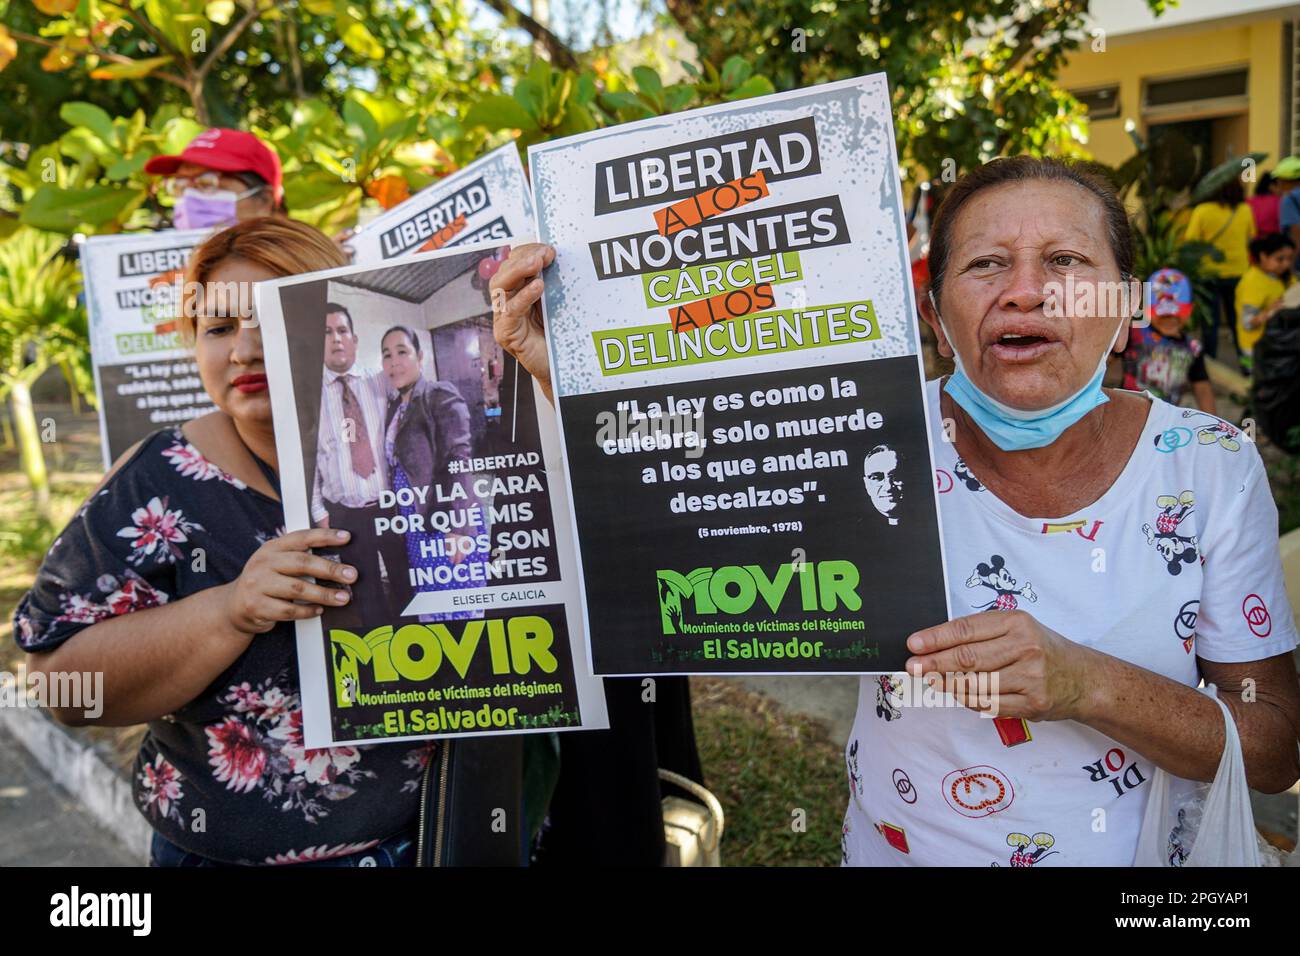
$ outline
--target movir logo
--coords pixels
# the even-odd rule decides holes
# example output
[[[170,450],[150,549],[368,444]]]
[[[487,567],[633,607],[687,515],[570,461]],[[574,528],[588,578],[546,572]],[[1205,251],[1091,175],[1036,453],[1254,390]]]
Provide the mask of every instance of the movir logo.
[[[842,605],[850,611],[859,611],[862,601],[856,590],[860,577],[855,564],[845,560],[831,560],[812,563],[783,563],[769,576],[759,565],[729,566],[718,568],[698,568],[685,574],[672,570],[657,570],[658,596],[664,635],[682,634],[685,615],[688,610],[697,615],[735,615],[747,613],[760,597],[773,614],[778,612],[791,596],[797,599],[797,606],[806,611],[835,611]]]
[[[535,667],[545,674],[553,674],[559,666],[552,649],[556,639],[550,622],[537,615],[522,615],[504,619],[465,621],[458,636],[445,623],[376,626],[364,635],[337,628],[330,630],[336,708],[347,708],[362,701],[363,675],[366,687],[403,680],[418,683],[431,679],[447,663],[459,678],[466,679],[471,666],[483,657],[482,650],[486,649],[488,665],[493,676],[512,675],[527,676]]]

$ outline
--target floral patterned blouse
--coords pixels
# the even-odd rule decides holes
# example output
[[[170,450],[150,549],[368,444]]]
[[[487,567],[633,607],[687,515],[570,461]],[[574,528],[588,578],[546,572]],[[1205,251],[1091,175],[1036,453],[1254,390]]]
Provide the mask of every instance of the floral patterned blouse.
[[[198,697],[173,713],[150,722],[132,773],[136,807],[163,837],[191,852],[228,863],[279,864],[316,860],[362,851],[416,823],[419,781],[430,752],[430,745],[376,744],[305,750],[293,624],[286,622],[253,639],[248,649]],[[83,507],[52,545],[33,584],[15,612],[14,634],[25,651],[49,651],[86,627],[110,617],[156,607],[235,579],[259,545],[283,532],[283,507],[205,459],[176,426],[155,432]]]

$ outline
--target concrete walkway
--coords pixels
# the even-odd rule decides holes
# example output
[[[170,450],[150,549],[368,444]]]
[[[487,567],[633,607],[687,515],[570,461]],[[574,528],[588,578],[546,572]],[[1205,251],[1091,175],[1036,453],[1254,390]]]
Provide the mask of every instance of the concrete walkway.
[[[857,705],[859,678],[851,676],[769,677],[750,675],[735,678],[747,688],[775,700],[787,710],[819,720],[824,724],[831,740],[838,746],[846,745],[851,730]]]
[[[0,726],[0,866],[140,866],[144,861],[90,819],[77,801],[58,786],[28,752],[4,728]]]

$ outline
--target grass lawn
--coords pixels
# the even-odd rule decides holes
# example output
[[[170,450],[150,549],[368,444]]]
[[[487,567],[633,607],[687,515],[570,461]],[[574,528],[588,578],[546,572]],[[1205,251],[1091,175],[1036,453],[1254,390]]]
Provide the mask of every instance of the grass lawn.
[[[706,783],[722,804],[726,818],[721,850],[723,866],[826,866],[840,863],[840,830],[848,794],[841,748],[830,740],[822,723],[801,715],[788,713],[772,700],[725,678],[693,677],[691,683],[695,728]],[[804,826],[795,829],[799,810],[803,811]]]
[[[97,415],[92,411],[73,412],[69,405],[40,405],[35,408],[38,425],[44,433],[51,423],[54,440],[42,445],[51,485],[53,527],[43,525],[36,516],[33,495],[21,469],[17,449],[0,447],[0,609],[4,610],[0,624],[0,639],[8,643],[13,607],[29,586],[40,561],[57,531],[63,527],[103,475]]]
[[[50,474],[53,526],[43,525],[35,515],[33,495],[20,468],[16,450],[0,448],[0,645],[0,670],[14,672],[25,656],[12,639],[12,614],[19,600],[28,589],[53,536],[63,528],[103,476],[98,420],[94,412],[73,413],[68,405],[37,406],[36,415],[39,424],[53,419],[55,440],[42,446]],[[94,742],[111,764],[129,772],[144,727],[72,727],[71,732]]]

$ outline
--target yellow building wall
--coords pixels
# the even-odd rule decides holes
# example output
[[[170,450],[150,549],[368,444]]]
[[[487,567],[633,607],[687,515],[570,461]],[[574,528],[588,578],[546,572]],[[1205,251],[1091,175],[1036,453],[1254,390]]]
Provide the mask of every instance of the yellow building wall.
[[[1283,23],[1279,20],[1252,25],[1249,38],[1251,71],[1248,88],[1250,101],[1248,133],[1251,150],[1263,150],[1269,153],[1268,167],[1289,154],[1289,143],[1282,141],[1284,56],[1283,45]]]
[[[1060,72],[1059,81],[1066,89],[1079,90],[1118,84],[1120,113],[1116,118],[1090,121],[1087,149],[1101,162],[1116,166],[1134,153],[1132,141],[1124,128],[1131,118],[1144,138],[1148,128],[1141,115],[1142,81],[1213,72],[1218,69],[1247,66],[1249,70],[1248,92],[1249,104],[1245,127],[1248,150],[1268,152],[1263,168],[1269,168],[1282,157],[1280,138],[1282,125],[1283,21],[1269,20],[1244,24],[1212,26],[1192,33],[1175,30],[1127,41],[1123,38],[1109,38],[1105,52],[1094,52],[1088,39]]]

